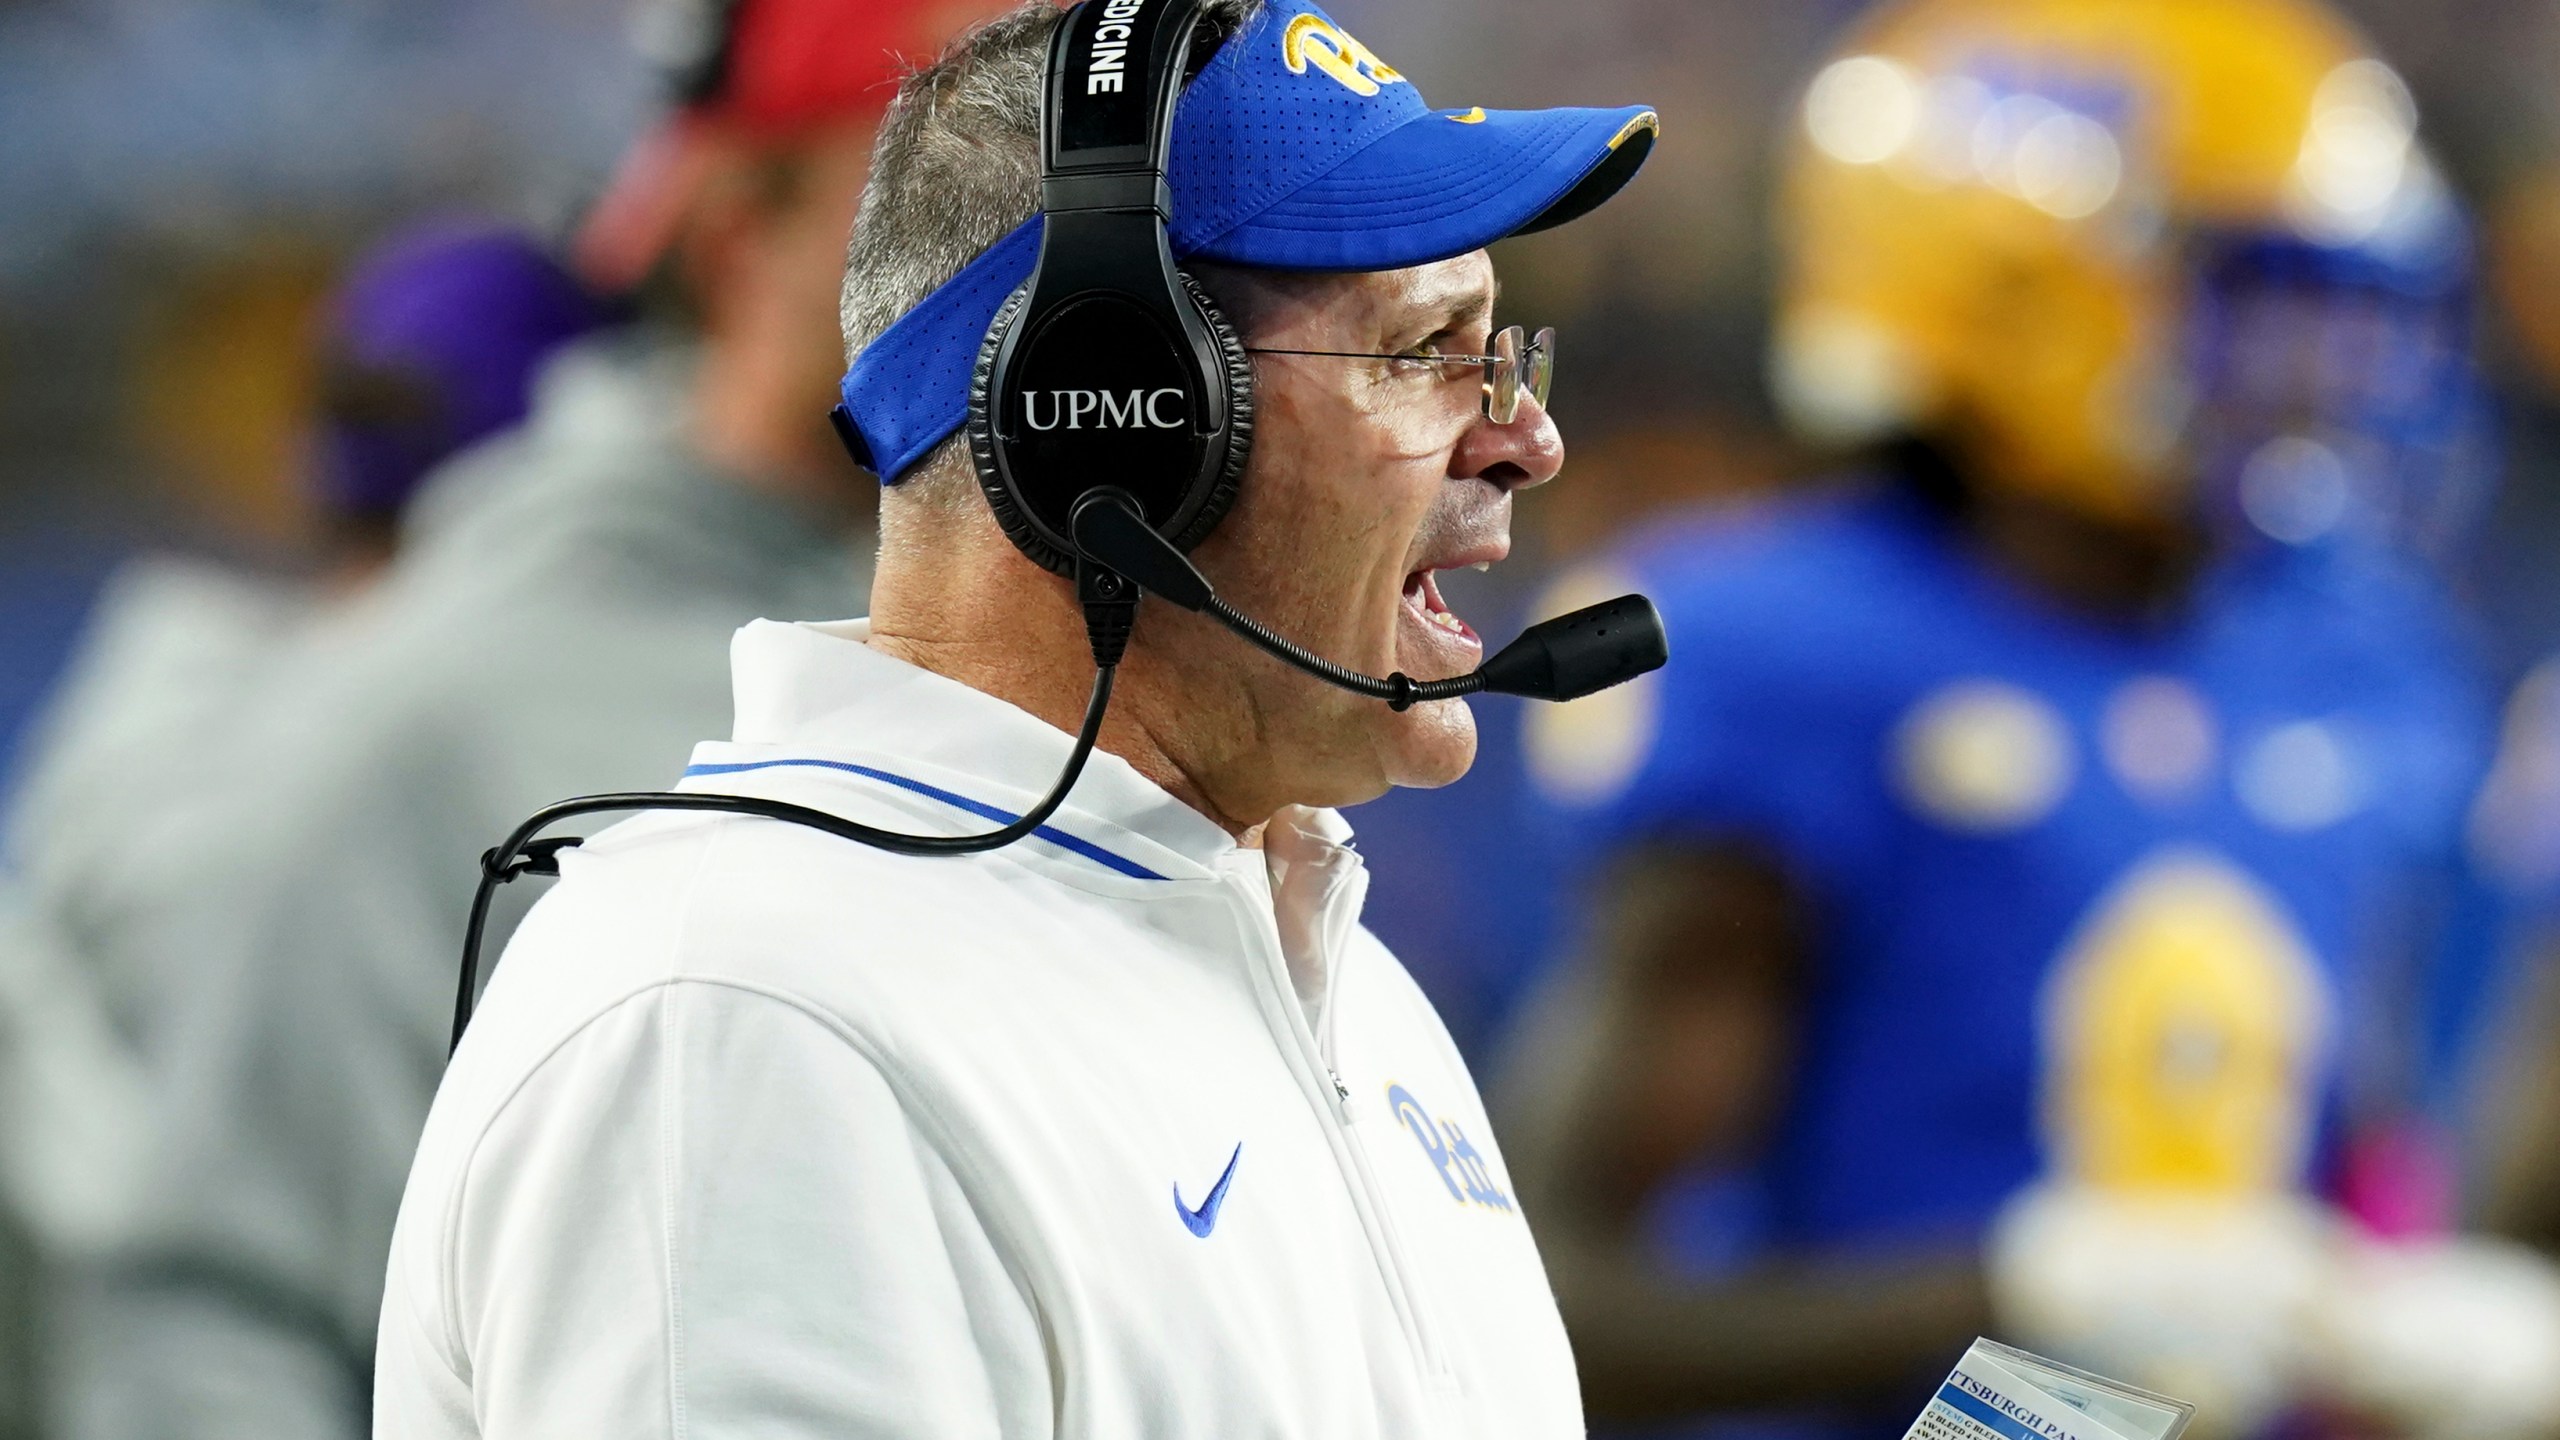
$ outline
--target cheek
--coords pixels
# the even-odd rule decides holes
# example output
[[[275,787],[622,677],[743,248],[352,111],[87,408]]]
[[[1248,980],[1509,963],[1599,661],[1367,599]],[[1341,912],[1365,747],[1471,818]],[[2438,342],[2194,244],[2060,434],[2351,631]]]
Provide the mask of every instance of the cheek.
[[[1400,591],[1406,552],[1445,479],[1454,430],[1444,422],[1373,393],[1306,392],[1290,386],[1272,386],[1260,396],[1253,478],[1245,491],[1290,538],[1283,547],[1305,567],[1322,568],[1336,587],[1379,576]]]
[[[1469,427],[1472,411],[1465,411],[1450,403],[1451,395],[1444,390],[1391,407],[1383,407],[1372,419],[1391,459],[1404,464],[1428,464],[1437,476],[1446,474],[1451,456]]]
[[[1474,412],[1457,388],[1364,372],[1357,360],[1307,360],[1259,368],[1256,387],[1257,439],[1277,437],[1310,460],[1367,468],[1428,463],[1440,473],[1469,427]],[[1344,366],[1344,373],[1326,374],[1313,367]]]
[[[1472,412],[1462,401],[1461,386],[1372,373],[1353,377],[1346,392],[1330,397],[1340,409],[1333,422],[1346,434],[1356,433],[1375,463],[1401,465],[1428,464],[1444,474],[1447,461],[1467,429]]]

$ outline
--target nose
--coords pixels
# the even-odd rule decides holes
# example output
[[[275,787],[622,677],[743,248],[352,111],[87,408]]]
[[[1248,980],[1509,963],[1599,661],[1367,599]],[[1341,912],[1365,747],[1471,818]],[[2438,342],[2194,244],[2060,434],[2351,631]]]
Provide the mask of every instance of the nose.
[[[1459,441],[1452,455],[1448,474],[1454,479],[1481,479],[1507,492],[1545,483],[1558,473],[1565,457],[1562,438],[1551,416],[1534,396],[1523,394],[1510,424],[1497,424],[1480,413]]]

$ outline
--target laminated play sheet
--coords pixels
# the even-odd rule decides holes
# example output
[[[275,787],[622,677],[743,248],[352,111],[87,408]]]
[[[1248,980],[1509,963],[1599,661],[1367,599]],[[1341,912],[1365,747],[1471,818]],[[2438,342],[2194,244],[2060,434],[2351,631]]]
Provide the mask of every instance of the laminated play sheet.
[[[1998,1343],[1977,1339],[1909,1430],[1904,1440],[2177,1440],[2193,1416],[2194,1406]]]

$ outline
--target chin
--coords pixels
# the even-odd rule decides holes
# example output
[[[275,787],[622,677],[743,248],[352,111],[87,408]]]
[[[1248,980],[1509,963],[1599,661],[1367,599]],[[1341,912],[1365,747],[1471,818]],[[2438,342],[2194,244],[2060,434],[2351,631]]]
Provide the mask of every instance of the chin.
[[[1471,769],[1478,751],[1478,734],[1472,713],[1465,699],[1421,704],[1401,715],[1387,712],[1389,731],[1383,738],[1386,777],[1392,786],[1411,788],[1436,788],[1456,782]]]

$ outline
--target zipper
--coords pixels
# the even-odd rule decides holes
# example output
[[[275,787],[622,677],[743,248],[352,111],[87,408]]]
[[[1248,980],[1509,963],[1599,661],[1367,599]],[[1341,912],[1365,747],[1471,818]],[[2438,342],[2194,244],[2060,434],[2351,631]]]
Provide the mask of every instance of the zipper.
[[[1333,1087],[1343,1135],[1361,1184],[1375,1207],[1391,1272],[1408,1294],[1413,1322],[1431,1383],[1442,1388],[1454,1387],[1455,1377],[1447,1368],[1422,1287],[1413,1279],[1400,1229],[1372,1164],[1362,1123],[1370,1108],[1356,1103],[1338,1068],[1336,1038],[1342,976],[1338,967],[1330,973],[1320,1032],[1315,1037],[1318,1056]],[[1348,947],[1342,935],[1329,935],[1337,959]]]
[[[1454,1375],[1447,1368],[1420,1285],[1414,1282],[1399,1228],[1372,1165],[1349,1094],[1337,1073],[1327,1070],[1336,1087],[1341,1133],[1360,1186],[1373,1210],[1390,1282],[1404,1292],[1406,1307],[1429,1384],[1444,1390],[1455,1385]]]
[[[1245,926],[1250,944],[1261,951],[1255,985],[1270,1024],[1276,1011],[1278,1025],[1287,1035],[1286,1049],[1304,1086],[1330,1122],[1328,1133],[1379,1270],[1429,1389],[1443,1391],[1453,1382],[1424,1313],[1389,1210],[1358,1134],[1351,1092],[1332,1063],[1328,1045],[1320,1044],[1310,1028],[1289,976],[1275,926],[1266,913],[1252,917]],[[1329,1041],[1333,1006],[1328,998],[1326,1020]]]

